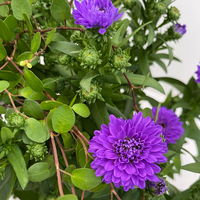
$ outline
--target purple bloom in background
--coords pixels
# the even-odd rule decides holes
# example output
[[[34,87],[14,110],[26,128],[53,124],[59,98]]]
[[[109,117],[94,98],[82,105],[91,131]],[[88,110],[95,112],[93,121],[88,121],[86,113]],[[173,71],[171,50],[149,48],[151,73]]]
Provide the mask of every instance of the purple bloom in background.
[[[178,23],[174,25],[174,28],[175,32],[180,33],[178,34],[183,35],[187,32],[186,28],[186,25],[182,25]]]
[[[160,195],[164,194],[167,190],[166,182],[162,179],[160,178],[158,182],[149,182],[148,185],[151,190],[153,190],[154,194],[159,195]]]
[[[125,120],[120,118],[116,118],[114,115],[110,115],[110,122],[108,125],[102,124],[101,129],[94,132],[95,136],[91,139],[90,143],[89,152],[93,153],[94,160],[91,164],[91,166],[96,172],[96,176],[103,176],[103,181],[108,184],[110,183],[114,183],[115,187],[123,186],[124,190],[127,191],[134,188],[136,186],[142,189],[146,188],[146,181],[156,182],[160,180],[156,175],[156,173],[160,173],[161,169],[157,164],[162,163],[168,161],[164,155],[167,151],[167,145],[162,139],[161,135],[162,131],[162,127],[154,123],[154,122],[150,117],[144,118],[140,112],[135,114],[132,119]]]
[[[107,28],[112,25],[112,23],[118,20],[123,14],[121,12],[120,14],[118,9],[114,7],[111,0],[83,0],[80,2],[76,0],[75,1],[75,3],[76,9],[73,10],[73,14],[75,21],[76,24],[82,25],[86,27],[87,28],[99,28],[99,32],[100,34],[104,34],[105,33]]]
[[[179,118],[177,116],[173,111],[168,109],[165,107],[161,107],[159,110],[158,117],[156,123],[162,126],[163,128],[162,133],[165,139],[167,144],[172,143],[176,143],[177,140],[182,136],[184,132],[183,125]],[[155,106],[152,110],[152,113],[154,120],[156,116],[157,109]]]
[[[197,66],[197,71],[195,72],[197,75],[197,77],[196,82],[199,83],[200,83],[200,65]]]

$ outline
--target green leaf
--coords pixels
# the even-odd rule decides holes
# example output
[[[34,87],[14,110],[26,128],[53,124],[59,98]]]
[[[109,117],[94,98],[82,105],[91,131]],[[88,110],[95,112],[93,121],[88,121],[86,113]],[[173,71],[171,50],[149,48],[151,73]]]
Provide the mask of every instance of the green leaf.
[[[109,116],[108,112],[106,108],[106,104],[105,103],[100,101],[97,101],[93,104],[91,104],[91,114],[97,126],[99,127],[103,124],[107,124],[109,121]]]
[[[0,61],[4,60],[4,59],[7,55],[7,54],[6,50],[1,42],[0,43]]]
[[[47,33],[47,37],[45,43],[46,46],[50,44],[53,40],[55,36],[56,30],[57,29],[52,29],[51,31]]]
[[[26,52],[24,52],[17,57],[17,62],[24,61],[25,60],[29,60],[33,58],[33,53],[28,51]]]
[[[37,120],[33,118],[28,118],[25,123],[25,132],[28,138],[33,141],[35,142],[42,143],[48,140],[49,138],[49,134],[47,129],[42,123]]]
[[[76,196],[72,194],[67,194],[69,195],[60,196],[62,197],[57,198],[57,200],[78,200],[77,196]]]
[[[73,126],[75,122],[75,116],[73,111],[69,106],[65,105],[59,107],[54,109],[52,115],[52,122],[53,130],[58,133],[67,133]]]
[[[36,53],[40,47],[41,41],[41,36],[40,32],[39,32],[35,33],[35,34],[31,42],[31,51],[32,53]]]
[[[0,38],[1,38],[6,41],[9,42],[11,39],[12,41],[12,34],[9,28],[5,22],[4,24],[4,21],[0,19]]]
[[[20,95],[28,99],[35,100],[43,100],[45,97],[43,93],[41,92],[36,92],[29,87],[24,87],[26,88],[21,89],[19,92]]]
[[[51,49],[56,50],[68,55],[73,56],[78,56],[81,49],[78,45],[71,42],[62,41],[58,41],[56,42],[52,42],[51,46],[50,44]]]
[[[79,104],[74,104],[72,107],[72,108],[74,111],[76,113],[82,117],[86,118],[90,116],[90,111],[87,105],[86,105],[82,103],[77,103]]]
[[[150,46],[153,42],[155,37],[155,33],[153,27],[150,25],[148,25],[148,30],[149,30],[147,42],[148,46]]]
[[[1,70],[0,73],[0,79],[11,81],[15,81],[19,79],[20,77],[20,75],[10,71],[5,70]]]
[[[13,133],[10,129],[6,127],[2,127],[1,130],[1,139],[4,144],[5,142],[12,139],[13,137],[14,139],[15,133]]]
[[[181,81],[174,78],[166,77],[157,77],[159,78],[155,78],[161,81],[165,82],[171,85],[177,89],[181,92],[183,92],[187,86]]]
[[[53,175],[49,167],[49,164],[46,162],[40,162],[33,164],[28,170],[28,176],[30,181],[35,182],[40,182],[45,180]]]
[[[3,179],[0,179],[0,198],[1,200],[5,200],[9,199],[9,198],[11,195],[13,191],[13,186],[14,188],[16,178],[14,173],[11,167],[7,167],[5,171],[5,175]]]
[[[93,170],[88,168],[79,168],[81,169],[76,169],[72,171],[71,177],[72,183],[77,187],[82,190],[90,190],[96,187],[101,183],[101,179],[98,177],[96,177]]]
[[[0,16],[3,17],[7,17],[9,13],[9,7],[6,5],[2,6],[0,6]],[[7,0],[0,0],[0,3],[2,3],[6,1]]]
[[[34,91],[38,92],[42,92],[43,90],[43,84],[41,80],[31,71],[25,68],[24,72],[24,76],[27,83]]]
[[[181,167],[182,169],[192,172],[196,173],[200,173],[200,163],[190,163],[192,164],[188,164]]]
[[[153,88],[159,91],[164,94],[165,94],[163,87],[154,79],[148,76],[141,75],[137,74],[129,74],[131,73],[127,74],[127,76],[132,83],[136,85],[148,86]],[[127,80],[123,77],[122,76],[122,80],[121,80],[123,84],[126,84],[127,82]]]
[[[30,1],[28,0],[12,0],[11,3],[11,7],[15,18],[19,20],[24,20],[24,14],[26,14],[28,18],[30,18],[32,14],[32,10]]]
[[[25,188],[28,182],[28,174],[25,161],[22,153],[20,149],[17,145],[13,145],[8,155],[8,160],[12,166],[14,170],[20,184],[23,190]]]
[[[0,93],[7,89],[9,86],[10,85],[8,81],[6,81],[2,80],[1,82],[0,80]]]
[[[112,39],[112,44],[115,46],[120,46],[120,44],[122,41],[125,34],[127,30],[127,28],[129,25],[130,21],[127,19],[125,19],[125,21],[124,19],[122,23],[121,21],[121,25],[120,27],[114,35]]]
[[[41,107],[39,103],[35,101],[26,99],[23,105],[23,110],[26,115],[30,117],[32,117],[38,119],[42,119],[44,118],[44,114]]]
[[[53,0],[53,1],[50,11],[51,9],[51,14],[53,17],[57,22],[61,22],[65,20],[70,17],[70,8],[68,2],[69,1],[63,0]]]
[[[40,102],[42,103],[40,104],[42,109],[45,110],[50,110],[58,107],[62,105],[63,105],[63,103],[56,101],[47,100],[47,101]]]
[[[92,73],[94,72],[91,72],[89,73],[85,76],[84,76],[80,82],[80,84],[81,88],[86,90],[86,91],[90,92],[91,84],[92,80],[99,75]]]

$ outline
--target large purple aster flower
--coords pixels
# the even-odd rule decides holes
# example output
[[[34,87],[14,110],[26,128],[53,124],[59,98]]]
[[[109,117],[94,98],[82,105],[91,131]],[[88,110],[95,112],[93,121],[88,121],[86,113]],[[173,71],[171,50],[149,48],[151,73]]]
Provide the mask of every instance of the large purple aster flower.
[[[160,172],[161,168],[157,164],[167,161],[163,154],[167,153],[167,144],[163,141],[161,136],[162,128],[160,125],[155,124],[153,120],[150,117],[144,118],[141,112],[134,115],[132,119],[125,120],[120,118],[116,118],[114,115],[110,115],[110,122],[108,125],[102,124],[101,129],[94,132],[95,135],[90,142],[89,152],[93,153],[94,160],[91,164],[91,166],[96,172],[96,176],[103,176],[103,181],[107,183],[114,183],[115,187],[123,186],[125,191],[132,189],[136,186],[142,189],[146,188],[146,182],[147,180],[155,182],[159,180],[156,174]]]
[[[197,77],[196,82],[199,83],[200,83],[200,65],[197,66],[197,71],[195,72],[197,75]]]
[[[87,28],[100,28],[99,31],[100,35],[105,33],[107,28],[112,25],[112,23],[118,20],[122,15],[117,8],[114,7],[111,0],[82,0],[82,2],[75,0],[75,4],[76,8],[73,12],[74,20],[75,18],[75,23],[81,25],[85,26]]]
[[[183,35],[188,31],[186,29],[186,25],[182,25],[178,23],[174,25],[174,28],[175,32],[181,34],[179,35]]]
[[[168,109],[165,107],[161,107],[159,110],[158,117],[156,123],[162,126],[163,128],[162,132],[167,144],[172,143],[176,143],[177,140],[182,136],[184,132],[183,125],[179,118],[177,116],[173,111]],[[157,109],[155,106],[152,110],[152,113],[154,120],[156,116]]]

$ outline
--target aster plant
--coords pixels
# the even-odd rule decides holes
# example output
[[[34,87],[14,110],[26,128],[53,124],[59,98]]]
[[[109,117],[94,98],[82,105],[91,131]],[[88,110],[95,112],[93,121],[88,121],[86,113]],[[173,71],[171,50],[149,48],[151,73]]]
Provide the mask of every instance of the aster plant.
[[[176,187],[169,183],[169,177],[172,178],[182,170],[186,170],[199,173],[199,160],[200,154],[199,129],[196,124],[200,115],[200,107],[199,66],[195,79],[191,78],[187,84],[171,77],[154,77],[151,68],[160,67],[167,73],[169,65],[174,65],[180,61],[173,53],[173,49],[170,45],[181,39],[187,32],[186,25],[180,25],[181,15],[180,10],[172,5],[173,0],[76,0],[72,1],[62,0],[14,0],[8,1],[0,0],[0,200],[7,200],[12,196],[24,200],[115,200],[154,200],[158,199],[167,200],[197,198],[199,186],[198,182],[186,190],[182,194]],[[199,154],[195,156],[183,147],[189,137],[196,142]],[[165,95],[165,100],[161,101],[154,98],[145,91],[152,87],[156,92]],[[189,154],[195,161],[187,165],[183,165],[180,158],[183,153]],[[163,82],[170,85],[171,92],[167,93],[163,87]],[[144,100],[149,106],[144,108]]]

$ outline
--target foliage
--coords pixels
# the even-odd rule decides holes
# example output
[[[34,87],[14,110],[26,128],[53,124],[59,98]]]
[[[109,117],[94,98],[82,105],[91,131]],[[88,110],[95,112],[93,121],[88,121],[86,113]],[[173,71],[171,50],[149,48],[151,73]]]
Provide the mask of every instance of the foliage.
[[[142,101],[146,101],[152,106],[165,106],[173,110],[182,109],[180,117],[185,129],[185,135],[175,144],[169,145],[168,158],[167,164],[163,164],[160,176],[173,178],[175,173],[180,173],[180,169],[200,173],[200,154],[199,129],[196,122],[200,115],[200,88],[193,78],[186,84],[174,78],[168,77],[152,77],[151,70],[152,65],[157,64],[166,72],[171,63],[180,60],[173,55],[173,49],[169,42],[178,40],[182,36],[174,32],[173,28],[180,16],[179,10],[171,5],[174,0],[128,0],[114,1],[113,3],[128,15],[128,19],[121,19],[108,28],[104,35],[99,34],[97,29],[86,29],[75,24],[71,14],[73,9],[73,1],[69,2],[65,0],[0,0],[0,128],[0,200],[7,200],[11,194],[23,200],[74,200],[82,198],[86,200],[97,199],[103,200],[110,198],[110,193],[118,199],[128,200],[135,199],[184,199],[180,192],[173,186],[168,186],[168,193],[157,197],[148,190],[135,189],[131,191],[125,192],[120,188],[107,185],[97,178],[90,166],[93,157],[88,152],[88,141],[93,135],[94,130],[98,129],[103,123],[108,123],[108,115],[113,114],[118,117],[131,118],[134,110],[141,110],[140,106]],[[187,138],[193,139],[198,147],[198,157],[192,156],[195,162],[183,167],[179,156],[184,152],[189,153],[182,147]],[[149,87],[167,96],[165,102],[159,102],[146,94],[144,89]],[[165,82],[178,90],[178,95],[166,94],[160,82]],[[198,185],[184,191],[185,197],[191,194],[197,199]],[[145,116],[151,116],[151,111],[147,108],[142,110]]]

